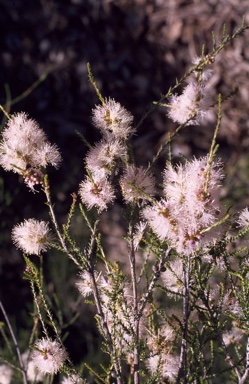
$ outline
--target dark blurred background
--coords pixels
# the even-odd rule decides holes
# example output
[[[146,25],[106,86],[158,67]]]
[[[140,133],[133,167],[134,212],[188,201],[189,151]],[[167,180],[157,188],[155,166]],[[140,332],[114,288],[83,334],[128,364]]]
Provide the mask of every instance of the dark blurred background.
[[[111,97],[118,101],[132,113],[137,123],[155,100],[159,99],[191,65],[193,59],[200,54],[204,44],[207,54],[212,48],[212,31],[216,34],[217,42],[221,39],[223,24],[226,23],[226,32],[231,33],[241,25],[243,14],[249,23],[249,8],[247,0],[36,0],[0,0],[0,103],[10,109],[10,113],[24,111],[39,122],[51,142],[59,145],[64,162],[58,171],[51,170],[49,174],[53,185],[52,194],[59,219],[63,223],[71,201],[70,193],[77,192],[79,183],[84,177],[83,159],[87,149],[74,131],[79,130],[92,144],[99,139],[99,132],[91,125],[91,111],[98,100],[93,88],[88,80],[86,64],[90,62],[100,90],[105,97]],[[213,66],[214,74],[211,80],[215,96],[219,91],[226,96],[235,86],[239,86],[239,93],[224,103],[222,123],[219,136],[220,154],[225,164],[227,175],[223,194],[228,204],[240,208],[248,204],[248,173],[249,167],[248,146],[249,112],[248,108],[249,92],[249,32],[227,46],[217,57]],[[49,219],[42,194],[32,194],[17,175],[0,171],[0,245],[0,295],[18,335],[23,331],[25,343],[27,339],[24,328],[32,323],[29,285],[23,278],[24,263],[21,254],[13,246],[10,236],[12,226],[28,217]],[[66,322],[78,310],[84,313],[69,329],[72,335],[68,346],[77,364],[84,355],[90,360],[91,353],[96,353],[95,331],[91,325],[91,308],[76,303],[77,293],[74,287],[75,277],[74,268],[64,256],[54,254],[47,257],[46,272],[51,292],[63,297],[64,314]],[[133,149],[138,164],[146,164],[176,126],[167,118],[165,109],[159,107],[140,127],[133,139]],[[215,124],[215,110],[210,112],[203,126],[190,126],[173,142],[173,153],[177,156],[179,152],[188,157],[205,155],[209,149]],[[105,232],[112,231],[112,237],[108,243],[113,247],[110,251],[114,257],[120,242],[115,241],[115,235],[120,236],[118,212],[114,211],[111,225],[106,218]],[[45,74],[45,79],[29,94],[16,103],[15,99],[28,89]],[[165,162],[165,153],[159,160],[155,172],[159,174]],[[68,286],[61,286],[59,277],[68,280]]]

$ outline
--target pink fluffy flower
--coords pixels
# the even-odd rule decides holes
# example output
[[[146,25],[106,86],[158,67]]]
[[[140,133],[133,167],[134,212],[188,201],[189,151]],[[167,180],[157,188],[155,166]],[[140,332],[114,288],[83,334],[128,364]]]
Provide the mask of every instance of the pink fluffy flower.
[[[183,282],[183,264],[181,259],[179,258],[174,259],[176,260],[171,261],[169,266],[164,273],[160,274],[164,284],[168,291],[168,295],[176,298],[178,293],[182,293],[184,285]]]
[[[93,287],[92,280],[91,276],[89,272],[85,270],[80,274],[80,278],[76,283],[76,285],[83,297],[87,297],[93,293]],[[100,271],[100,273],[95,272],[94,275],[95,280],[96,284],[98,287],[105,283],[105,280],[102,276]]]
[[[86,166],[94,176],[99,177],[104,177],[112,172],[118,159],[123,157],[125,153],[125,148],[123,144],[118,140],[113,140],[109,141],[103,140],[90,149],[87,155],[86,160]]]
[[[131,203],[139,199],[147,200],[155,194],[155,181],[153,176],[142,167],[136,167],[132,165],[128,165],[125,170],[123,175],[121,178],[120,183],[124,199],[127,203]]]
[[[162,325],[160,329],[156,335],[151,334],[148,339],[147,343],[150,353],[150,357],[146,360],[146,364],[149,370],[153,373],[158,372],[161,379],[165,378],[171,383],[175,383],[175,382],[179,368],[179,364],[180,360],[178,356],[172,352],[173,347],[176,337],[175,332],[171,326],[167,324]]]
[[[165,239],[169,241],[172,246],[176,248],[179,253],[187,254],[192,253],[199,248],[209,244],[215,240],[219,232],[217,228],[213,229],[209,229],[222,218],[222,210],[219,201],[220,186],[220,181],[223,177],[220,164],[218,161],[209,166],[207,158],[202,158],[179,166],[175,168],[169,165],[164,172],[164,189],[165,199],[163,199],[153,206],[145,208],[143,214],[151,227],[160,239]]]
[[[210,104],[210,92],[208,87],[195,82],[188,84],[181,95],[173,95],[170,100],[170,107],[168,112],[168,116],[175,122],[182,124],[186,123],[189,124],[199,124],[206,114]]]
[[[40,255],[41,252],[45,252],[48,249],[53,238],[48,225],[46,222],[33,219],[28,219],[22,223],[15,226],[12,231],[12,238],[14,243],[16,247],[24,251],[25,253],[30,254]]]
[[[132,127],[133,117],[125,108],[121,106],[121,104],[117,102],[113,99],[106,100],[104,105],[97,105],[93,111],[93,121],[96,127],[100,128],[104,134],[110,133],[117,139],[127,139],[128,137],[134,130]]]
[[[98,208],[99,212],[107,208],[108,203],[112,203],[115,197],[114,191],[109,181],[104,177],[100,178],[98,177],[94,179],[89,177],[85,177],[87,178],[81,182],[79,192],[82,202],[86,204],[87,208],[90,209],[94,207],[94,206]]]
[[[170,203],[163,199],[161,199],[158,203],[152,206],[147,206],[143,211],[143,216],[148,222],[150,226],[157,235],[161,240],[170,239],[174,243],[177,239],[176,235],[177,233],[176,222],[171,214],[172,207],[171,207]]]
[[[242,210],[239,215],[237,222],[240,228],[244,229],[248,228],[249,224],[249,209],[247,208],[246,208]]]
[[[86,381],[81,378],[77,375],[73,375],[69,377],[64,377],[62,380],[61,384],[87,384]]]
[[[11,383],[11,379],[13,375],[13,369],[7,365],[5,364],[1,364],[0,367],[0,383],[3,384],[9,384]]]
[[[31,356],[34,364],[38,369],[41,373],[55,374],[60,370],[64,363],[66,359],[67,355],[65,350],[63,346],[59,342],[44,338],[37,341],[34,346],[34,349]]]
[[[21,112],[14,115],[8,121],[7,125],[2,134],[3,138],[0,144],[0,163],[5,170],[10,171],[8,170],[21,174],[29,167],[37,168],[44,167],[50,164],[55,167],[58,167],[61,161],[61,157],[56,146],[49,143],[45,134],[36,122],[28,117],[25,113]]]

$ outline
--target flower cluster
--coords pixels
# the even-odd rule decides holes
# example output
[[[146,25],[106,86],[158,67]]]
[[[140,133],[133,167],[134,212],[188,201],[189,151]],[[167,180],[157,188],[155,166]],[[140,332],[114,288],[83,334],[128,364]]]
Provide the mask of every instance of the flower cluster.
[[[147,366],[149,370],[153,373],[158,373],[161,379],[166,379],[170,382],[175,383],[176,377],[178,372],[180,359],[173,351],[173,347],[175,339],[175,333],[173,329],[167,323],[160,328],[159,332],[155,335],[151,335],[148,340],[147,344],[150,350],[151,356],[147,360]]]
[[[212,165],[208,165],[208,158],[203,158],[199,160],[195,159],[191,162],[179,166],[175,169],[172,165],[168,165],[164,173],[164,193],[165,197],[153,205],[144,209],[143,214],[154,231],[161,240],[167,239],[174,248],[180,253],[189,254],[215,240],[218,235],[218,231],[209,230],[221,217],[221,208],[219,202],[220,181],[222,177],[221,167],[218,161],[212,163]]]
[[[31,119],[24,113],[18,113],[9,119],[7,125],[2,134],[2,140],[0,143],[0,164],[5,170],[14,172],[23,175],[26,183],[30,188],[34,190],[34,185],[41,183],[43,176],[42,169],[47,167],[49,164],[57,168],[61,161],[61,157],[57,147],[54,145],[50,144],[44,132],[35,121]]]
[[[108,204],[113,202],[115,197],[114,190],[111,184],[106,177],[97,177],[95,178],[91,177],[87,177],[84,181],[81,182],[79,192],[80,196],[82,200],[86,205],[88,209],[94,208],[92,207],[97,206],[99,211],[106,209]]]
[[[86,157],[86,166],[91,172],[95,177],[104,177],[108,174],[112,174],[115,164],[116,160],[125,156],[125,146],[120,140],[112,139],[110,141],[102,140],[93,147],[88,153]]]
[[[93,122],[96,127],[100,129],[104,135],[104,137],[109,139],[110,136],[122,140],[127,139],[130,134],[134,132],[134,129],[132,128],[133,116],[123,107],[119,103],[112,99],[105,100],[105,102],[103,105],[98,105],[93,111]]]
[[[15,226],[12,231],[12,237],[14,244],[15,242],[16,247],[24,251],[25,253],[30,254],[40,255],[40,253],[46,251],[49,247],[53,237],[49,229],[48,223],[43,221],[39,221],[34,219],[28,219],[22,223]]]
[[[170,99],[170,104],[169,108],[168,115],[173,121],[178,123],[187,125],[192,124],[198,125],[204,118],[211,103],[210,93],[210,89],[206,83],[212,72],[209,70],[203,72],[201,79],[202,81],[193,80],[192,82],[185,87],[181,95],[172,95]]]
[[[42,373],[55,374],[60,370],[64,363],[66,359],[67,355],[65,350],[59,342],[55,341],[51,341],[53,340],[43,338],[39,340],[35,343],[33,353],[32,351],[31,357],[35,367]]]
[[[155,193],[155,182],[154,178],[149,171],[147,171],[141,167],[136,167],[132,165],[128,165],[125,170],[123,176],[121,177],[120,184],[122,191],[124,199],[127,203],[131,203],[140,199],[145,200],[150,199]]]
[[[96,106],[93,112],[93,122],[96,127],[100,129],[103,135],[103,139],[92,148],[89,151],[86,157],[86,166],[88,171],[88,175],[80,184],[79,194],[83,203],[90,209],[95,206],[99,212],[107,208],[108,204],[113,202],[115,197],[115,193],[110,180],[115,172],[115,168],[118,160],[126,158],[126,151],[125,142],[129,136],[134,130],[132,126],[133,117],[129,112],[113,99],[105,100],[103,105]]]

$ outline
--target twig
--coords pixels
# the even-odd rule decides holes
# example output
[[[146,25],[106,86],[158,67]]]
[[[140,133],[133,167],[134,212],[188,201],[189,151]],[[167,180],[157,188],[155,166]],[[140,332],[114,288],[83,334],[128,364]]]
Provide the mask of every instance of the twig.
[[[135,254],[133,238],[133,233],[134,229],[132,224],[130,227],[130,246],[129,255],[128,253],[129,258],[131,274],[132,285],[133,295],[133,307],[134,329],[134,348],[133,352],[134,362],[134,384],[139,384],[140,380],[139,369],[139,351],[138,347],[139,341],[139,332],[140,318],[138,315],[138,306],[137,283],[136,273],[135,266],[136,268]]]
[[[0,307],[2,311],[4,317],[10,332],[12,339],[14,343],[19,361],[23,378],[23,382],[24,384],[28,384],[27,379],[26,371],[24,366],[20,351],[15,335],[13,329],[11,325],[8,317],[1,300],[0,301]]]
[[[190,294],[189,290],[190,278],[190,256],[188,256],[187,261],[187,265],[183,265],[184,279],[184,286],[183,309],[183,318],[182,337],[180,357],[180,364],[179,371],[177,379],[177,384],[180,384],[182,377],[184,382],[182,383],[187,384],[188,380],[187,373],[188,369],[187,364],[187,343],[188,331],[189,309],[189,304]]]
[[[54,225],[57,235],[64,250],[69,257],[71,259],[72,259],[77,266],[80,267],[80,263],[77,260],[70,252],[67,247],[62,235],[61,235],[55,214],[54,212],[52,203],[50,195],[50,189],[47,177],[45,177],[44,180],[44,190],[47,200],[47,204],[49,208],[52,221]]]

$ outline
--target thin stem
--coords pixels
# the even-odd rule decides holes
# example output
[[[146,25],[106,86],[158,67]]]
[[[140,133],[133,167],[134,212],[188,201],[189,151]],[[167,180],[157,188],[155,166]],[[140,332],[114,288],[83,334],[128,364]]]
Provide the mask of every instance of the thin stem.
[[[0,301],[0,307],[2,311],[4,317],[8,327],[13,341],[15,346],[18,358],[20,365],[23,378],[23,382],[24,384],[28,384],[27,379],[25,368],[23,362],[18,344],[13,330],[8,317],[1,300]]]
[[[93,85],[98,96],[103,106],[105,105],[105,101],[99,89],[95,80],[92,72],[90,63],[87,63],[87,68],[89,80],[92,84]]]
[[[49,338],[47,329],[45,324],[43,320],[42,314],[41,313],[40,308],[35,290],[34,282],[32,280],[31,283],[31,288],[34,299],[34,303],[35,303],[39,319],[41,323],[43,330],[43,331],[45,334],[46,338]]]
[[[167,250],[161,259],[150,282],[149,286],[146,292],[141,301],[141,303],[138,312],[138,316],[140,319],[143,315],[143,312],[145,308],[149,298],[153,290],[157,280],[159,279],[160,275],[161,268],[163,267],[167,257],[169,255],[171,248],[168,248]]]
[[[190,256],[188,256],[186,266],[185,264],[183,265],[184,279],[184,287],[183,310],[183,320],[182,335],[182,339],[180,357],[180,366],[178,375],[177,380],[177,384],[180,384],[181,379],[183,378],[183,384],[187,384],[188,380],[187,373],[188,369],[187,368],[187,344],[188,330],[189,310],[190,290],[189,292],[190,276]]]
[[[0,109],[9,120],[11,119],[11,117],[2,105],[0,105]]]
[[[241,384],[244,382],[242,381],[241,383],[241,376],[239,371],[232,358],[232,357],[228,351],[227,347],[223,340],[221,333],[217,330],[219,340],[221,343],[221,344],[226,356],[226,360],[229,364],[234,370],[236,374],[238,379],[238,383]]]
[[[91,283],[93,291],[94,300],[96,305],[97,313],[100,320],[102,329],[104,333],[107,344],[108,345],[110,354],[113,360],[113,365],[116,375],[117,384],[122,384],[121,373],[114,348],[113,345],[112,338],[107,324],[104,313],[102,309],[101,303],[97,286],[97,283],[94,274],[94,272],[90,271],[89,271],[91,279]]]
[[[44,180],[44,192],[46,196],[47,202],[48,207],[49,207],[51,218],[55,228],[57,235],[64,250],[69,257],[69,258],[73,260],[74,263],[79,267],[80,267],[80,263],[77,260],[70,252],[67,247],[62,235],[61,235],[59,227],[54,211],[50,195],[50,189],[47,177],[45,177]]]
[[[205,193],[207,193],[211,175],[211,169],[214,158],[217,148],[216,141],[220,126],[221,122],[222,112],[222,98],[220,93],[218,96],[218,113],[216,126],[213,137],[210,149],[209,154],[207,165],[207,173],[205,185],[204,190]]]
[[[246,353],[246,368],[242,377],[240,378],[239,379],[238,384],[244,384],[246,379],[247,379],[249,372],[249,337],[247,338]]]
[[[239,384],[243,384],[243,380],[241,383],[241,375],[239,371],[239,370],[234,362],[232,357],[228,350],[228,349],[223,339],[222,334],[218,326],[218,320],[217,318],[210,307],[209,303],[206,297],[204,296],[202,300],[208,311],[213,328],[217,334],[217,338],[221,345],[224,351],[226,358],[226,360],[235,372],[237,376]],[[249,346],[247,343],[247,359],[248,357],[247,364],[248,368],[249,368],[248,364],[249,360]]]
[[[139,341],[139,330],[140,318],[138,315],[138,305],[137,284],[136,271],[135,267],[136,267],[135,253],[133,239],[133,226],[131,226],[130,231],[130,238],[131,240],[130,245],[129,258],[131,274],[132,285],[133,295],[133,305],[134,327],[134,348],[133,352],[134,358],[134,384],[139,384],[140,380],[139,369],[139,351],[138,347]]]
[[[60,334],[57,327],[55,323],[51,312],[48,306],[47,302],[43,293],[43,290],[40,281],[38,281],[36,282],[39,292],[39,294],[41,298],[43,305],[48,317],[53,328],[57,338],[60,343],[62,344],[62,340],[61,339]]]
[[[98,317],[100,320],[101,326],[109,349],[110,357],[111,355],[113,365],[116,375],[117,384],[122,384],[121,371],[116,354],[115,348],[114,348],[111,334],[108,327],[102,307],[97,284],[95,277],[94,270],[94,264],[93,259],[94,249],[97,237],[97,226],[99,222],[99,218],[95,222],[93,228],[89,222],[89,226],[92,232],[91,237],[90,243],[88,249],[88,253],[87,257],[88,263],[87,267],[91,280],[91,284],[93,292],[94,299],[97,311]]]
[[[55,68],[50,68],[47,70],[33,83],[22,93],[18,96],[9,102],[6,103],[6,106],[10,105],[8,104],[14,105],[16,104],[28,96],[42,83],[53,70]]]

